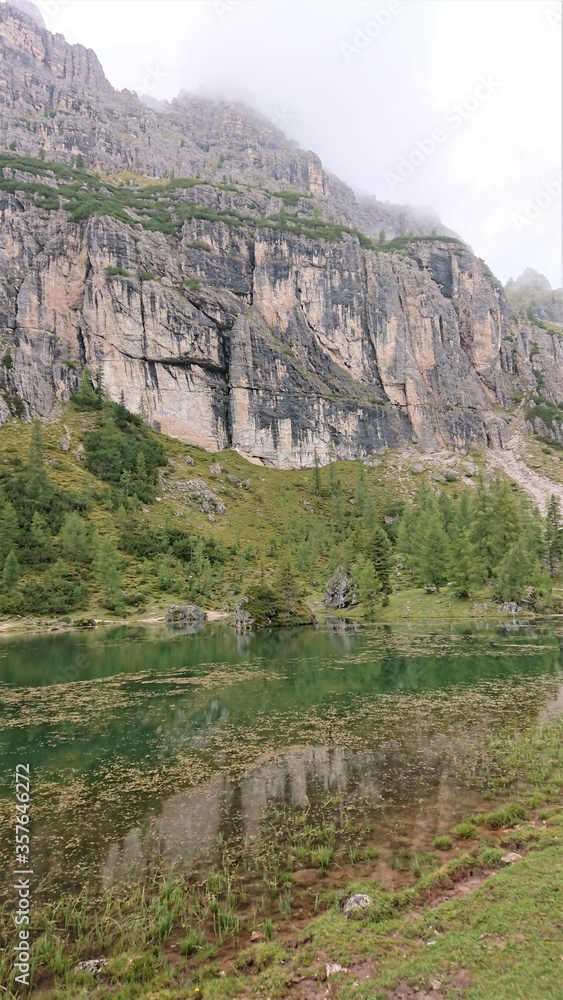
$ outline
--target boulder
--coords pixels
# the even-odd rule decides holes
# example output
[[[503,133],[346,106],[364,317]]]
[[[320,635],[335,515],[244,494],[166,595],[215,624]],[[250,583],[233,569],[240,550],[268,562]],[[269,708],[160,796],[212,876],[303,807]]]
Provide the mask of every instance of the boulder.
[[[324,597],[324,605],[327,610],[331,610],[348,607],[358,604],[359,597],[356,585],[343,566],[339,566],[327,584]]]
[[[371,905],[371,897],[365,894],[354,894],[346,899],[343,904],[342,911],[346,917],[355,911],[367,908]]]

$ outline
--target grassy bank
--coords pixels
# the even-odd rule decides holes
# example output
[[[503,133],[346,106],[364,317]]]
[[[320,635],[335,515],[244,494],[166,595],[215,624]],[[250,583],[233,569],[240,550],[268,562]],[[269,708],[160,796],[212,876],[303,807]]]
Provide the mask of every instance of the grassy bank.
[[[260,837],[235,853],[224,848],[214,863],[183,871],[152,870],[144,882],[101,891],[84,887],[73,894],[51,893],[51,902],[42,902],[38,887],[31,929],[35,993],[62,1000],[101,997],[179,1000],[183,997],[280,997],[320,997],[326,994],[327,963],[343,967],[329,976],[331,996],[374,998],[421,996],[541,1000],[559,995],[561,976],[561,894],[563,887],[563,721],[558,717],[526,732],[512,732],[472,751],[465,764],[464,781],[479,791],[483,807],[427,844],[404,845],[391,856],[379,849],[376,831],[356,823],[343,802],[326,801],[323,814],[311,815],[307,809],[272,811]],[[342,902],[352,892],[366,893],[372,902],[353,919],[342,915]],[[9,957],[15,934],[9,907],[2,913]],[[10,959],[3,959],[2,976],[10,997]],[[510,865],[501,861],[508,851],[522,855]],[[97,960],[94,971],[77,963]]]

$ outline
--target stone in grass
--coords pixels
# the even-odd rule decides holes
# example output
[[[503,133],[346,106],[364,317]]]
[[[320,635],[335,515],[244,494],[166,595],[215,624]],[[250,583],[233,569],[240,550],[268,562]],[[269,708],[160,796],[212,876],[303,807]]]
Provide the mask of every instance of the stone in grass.
[[[509,864],[513,863],[518,860],[522,859],[522,855],[516,852],[509,852],[500,859],[503,864]]]
[[[354,894],[346,899],[343,904],[342,911],[345,916],[348,916],[355,911],[367,908],[371,905],[372,900],[367,894]]]
[[[338,963],[326,963],[326,975],[327,979],[332,975],[340,972],[347,973],[348,969],[342,966]]]
[[[59,445],[62,451],[67,453],[70,449],[70,441],[66,438],[61,438],[59,441]]]
[[[99,975],[102,970],[107,964],[108,959],[102,958],[97,959],[92,959],[79,962],[74,969],[74,973],[89,973],[95,976]]]

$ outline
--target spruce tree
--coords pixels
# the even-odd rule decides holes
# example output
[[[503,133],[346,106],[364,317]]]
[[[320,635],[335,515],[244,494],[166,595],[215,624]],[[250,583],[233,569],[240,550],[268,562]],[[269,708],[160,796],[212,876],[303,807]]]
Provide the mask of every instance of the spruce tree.
[[[19,566],[15,553],[11,549],[6,559],[3,570],[2,577],[4,585],[8,591],[12,591],[18,583],[20,573]]]
[[[553,576],[560,566],[562,550],[562,535],[563,523],[561,515],[561,507],[558,499],[555,495],[551,495],[547,506],[545,530],[547,554],[550,574]]]
[[[98,540],[95,562],[96,573],[104,594],[104,606],[111,610],[119,611],[122,606],[121,589],[120,560],[115,543],[111,538],[107,536]]]
[[[32,521],[30,531],[30,536],[32,544],[32,555],[34,561],[43,562],[48,562],[52,559],[54,552],[52,536],[51,531],[45,517],[35,511]]]
[[[495,573],[495,597],[502,601],[520,602],[524,596],[527,588],[535,582],[539,573],[539,567],[533,555],[526,545],[524,538],[520,538],[511,547],[501,561]]]
[[[16,548],[20,536],[19,519],[15,508],[11,502],[5,504],[0,516],[0,558],[3,562],[7,557],[9,552]]]
[[[74,563],[88,564],[92,558],[91,548],[87,526],[81,517],[75,512],[70,512],[65,518],[60,532],[59,539],[62,551],[66,559]]]
[[[422,582],[435,587],[438,592],[441,585],[446,582],[450,558],[448,538],[440,522],[437,512],[431,511],[424,518],[421,525],[423,529],[418,558],[418,569]]]
[[[371,560],[361,558],[356,565],[355,576],[358,587],[359,598],[364,610],[364,616],[368,618],[373,618],[375,614],[377,598],[381,590],[381,584],[379,580],[374,566]]]
[[[364,550],[366,557],[373,565],[379,584],[380,590],[385,593],[391,593],[390,580],[392,553],[391,544],[386,533],[382,528],[378,526],[372,532],[367,539]]]

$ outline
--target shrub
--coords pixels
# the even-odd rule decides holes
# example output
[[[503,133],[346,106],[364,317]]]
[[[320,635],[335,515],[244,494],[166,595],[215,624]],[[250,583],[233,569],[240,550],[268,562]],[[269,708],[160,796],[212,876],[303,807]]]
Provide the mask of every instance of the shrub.
[[[111,276],[119,276],[128,277],[130,273],[120,267],[116,266],[107,266],[106,269],[106,275]]]

